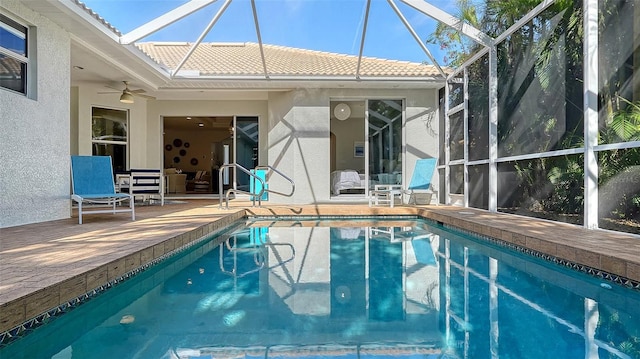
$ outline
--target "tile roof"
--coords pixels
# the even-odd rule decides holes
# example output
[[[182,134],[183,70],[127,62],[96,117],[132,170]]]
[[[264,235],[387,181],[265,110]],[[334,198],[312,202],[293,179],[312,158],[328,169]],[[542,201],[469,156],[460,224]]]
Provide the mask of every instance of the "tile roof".
[[[332,77],[355,77],[358,62],[357,56],[271,45],[263,45],[266,66],[269,76]],[[264,76],[264,71],[259,44],[250,42],[244,43],[200,43],[181,69],[198,76]],[[435,66],[419,63],[363,57],[360,66],[360,77],[422,78],[436,78],[441,77]],[[157,62],[171,69],[175,69],[191,48],[191,43],[140,42],[135,45]]]
[[[84,3],[78,0],[72,0],[73,2],[74,3],[89,15],[100,22],[103,25],[111,31],[117,35],[120,36],[123,34],[118,30],[111,24],[98,14],[90,8]]]

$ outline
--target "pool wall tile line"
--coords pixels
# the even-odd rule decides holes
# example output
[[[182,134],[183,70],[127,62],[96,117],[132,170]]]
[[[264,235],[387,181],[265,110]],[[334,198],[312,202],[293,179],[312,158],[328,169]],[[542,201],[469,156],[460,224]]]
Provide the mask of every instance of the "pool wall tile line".
[[[517,241],[508,241],[481,234],[475,231],[465,230],[460,227],[443,224],[444,227],[455,231],[461,232],[474,237],[497,245],[515,251],[569,268],[576,271],[581,272],[600,279],[613,282],[631,289],[640,290],[640,281],[635,280],[586,265],[578,263],[574,261],[548,254],[553,251],[549,248],[554,248],[556,244],[541,244],[540,239],[531,238],[527,237],[528,241],[525,241],[525,245],[518,244]],[[536,246],[548,251],[541,251],[534,249]],[[594,257],[595,254],[589,253],[590,257]],[[621,268],[618,263],[615,268]]]
[[[3,328],[11,328],[0,332],[0,348],[41,325],[87,301],[116,285],[146,270],[154,265],[203,241],[245,218],[244,212],[240,211],[215,222],[204,225],[192,231],[184,233],[148,248],[144,249],[120,259],[115,260],[108,264],[57,284],[40,290],[16,301],[11,301],[0,306],[2,316],[0,324]],[[176,248],[176,242],[182,243]],[[91,289],[85,290],[89,284]]]
[[[447,208],[451,215],[435,210],[423,208],[418,211],[420,216],[482,237],[496,239],[516,245],[515,249],[524,248],[588,268],[592,268],[603,275],[607,273],[614,277],[619,277],[624,283],[635,283],[631,287],[638,288],[635,284],[640,283],[640,236],[618,233],[610,235],[616,236],[617,243],[611,240],[607,242],[598,237],[600,233],[583,229],[579,226],[561,223],[550,223],[546,221],[498,213],[489,213],[485,211],[465,208],[463,218],[458,215],[462,208]],[[586,234],[580,239],[585,241],[584,249],[573,241],[565,240],[580,234]],[[627,249],[628,256],[619,255],[620,248]],[[508,229],[508,222],[513,222],[513,229]],[[616,252],[617,256],[607,254]],[[502,217],[509,220],[501,220]]]

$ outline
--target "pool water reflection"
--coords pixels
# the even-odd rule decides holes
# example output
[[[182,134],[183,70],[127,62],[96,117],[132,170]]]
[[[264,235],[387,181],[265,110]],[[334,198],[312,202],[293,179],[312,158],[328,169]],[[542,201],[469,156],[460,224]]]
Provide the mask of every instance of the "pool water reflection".
[[[0,350],[0,358],[117,358],[320,357],[479,358],[640,358],[640,294],[536,259],[532,259],[422,220],[283,221],[253,222],[184,251],[82,305]]]

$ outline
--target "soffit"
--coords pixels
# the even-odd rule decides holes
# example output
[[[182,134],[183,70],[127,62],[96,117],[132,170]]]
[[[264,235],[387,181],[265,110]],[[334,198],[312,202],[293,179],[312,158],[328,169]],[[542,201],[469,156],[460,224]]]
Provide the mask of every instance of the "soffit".
[[[138,49],[133,46],[124,46],[118,43],[120,32],[94,12],[77,0],[59,1],[32,1],[23,1],[23,4],[46,17],[70,33],[71,41],[71,52],[72,82],[84,81],[99,82],[116,82],[126,80],[135,87],[141,87],[152,89],[164,84],[168,78],[168,74]],[[72,66],[78,66],[86,69],[80,72]]]

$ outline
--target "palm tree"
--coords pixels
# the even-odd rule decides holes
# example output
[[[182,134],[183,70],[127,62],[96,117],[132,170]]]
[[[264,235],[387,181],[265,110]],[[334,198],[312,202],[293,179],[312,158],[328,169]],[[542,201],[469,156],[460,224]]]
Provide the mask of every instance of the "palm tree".
[[[434,32],[427,38],[426,42],[439,45],[441,49],[446,51],[446,55],[443,60],[446,65],[455,67],[461,65],[469,56],[476,45],[457,30],[439,22]],[[455,16],[462,21],[479,29],[480,21],[478,17],[478,6],[471,0],[456,0],[457,12]]]

